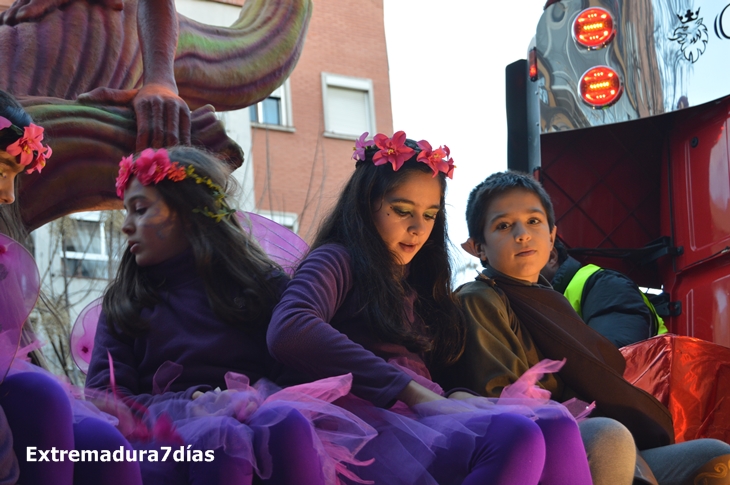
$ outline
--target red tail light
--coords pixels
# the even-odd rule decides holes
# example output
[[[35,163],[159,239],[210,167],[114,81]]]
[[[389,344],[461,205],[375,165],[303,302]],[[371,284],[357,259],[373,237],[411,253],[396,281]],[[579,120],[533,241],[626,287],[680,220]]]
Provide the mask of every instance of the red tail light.
[[[538,80],[537,52],[534,46],[529,52],[529,74],[530,80],[534,82]]]
[[[597,66],[587,71],[581,78],[579,86],[581,97],[588,104],[597,108],[607,107],[616,102],[622,94],[622,86],[621,81],[616,71],[606,66]]]
[[[600,8],[589,8],[581,12],[575,20],[573,26],[573,34],[576,41],[581,45],[590,49],[598,49],[603,47],[611,41],[615,35],[614,22],[612,16],[607,10]]]

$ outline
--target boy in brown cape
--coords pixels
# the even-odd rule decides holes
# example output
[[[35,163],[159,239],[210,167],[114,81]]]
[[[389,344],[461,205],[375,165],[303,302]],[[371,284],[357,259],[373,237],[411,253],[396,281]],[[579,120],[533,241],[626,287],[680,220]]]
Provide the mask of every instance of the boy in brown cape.
[[[439,380],[447,387],[465,387],[488,397],[498,397],[505,386],[514,382],[528,369],[543,359],[568,360],[559,372],[545,377],[538,383],[552,393],[552,399],[562,402],[572,397],[596,403],[595,417],[580,423],[594,482],[598,485],[630,485],[636,477],[638,483],[657,483],[661,485],[730,484],[730,445],[717,440],[704,439],[674,445],[672,419],[668,410],[649,394],[623,380],[624,359],[616,347],[582,321],[562,294],[553,290],[540,272],[547,262],[556,236],[553,206],[549,197],[540,184],[530,176],[514,172],[492,174],[470,193],[466,214],[470,238],[462,247],[482,261],[484,270],[475,280],[456,290],[469,323],[465,352],[456,365],[446,370]],[[652,470],[637,466],[645,461]]]

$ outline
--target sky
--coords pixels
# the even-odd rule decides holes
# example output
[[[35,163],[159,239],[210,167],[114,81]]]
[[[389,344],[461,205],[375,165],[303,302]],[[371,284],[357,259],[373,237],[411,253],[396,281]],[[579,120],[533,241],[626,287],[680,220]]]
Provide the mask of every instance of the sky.
[[[456,274],[455,283],[459,284],[473,279],[476,269],[465,269],[467,263],[476,268],[478,261],[459,248],[468,236],[464,214],[468,195],[472,187],[492,173],[506,169],[506,155],[505,66],[519,59],[524,59],[541,15],[545,0],[520,0],[499,3],[485,0],[384,0],[386,41],[388,50],[394,131],[404,130],[410,139],[427,139],[433,146],[448,145],[457,168],[449,184],[446,201],[450,238],[457,248]]]

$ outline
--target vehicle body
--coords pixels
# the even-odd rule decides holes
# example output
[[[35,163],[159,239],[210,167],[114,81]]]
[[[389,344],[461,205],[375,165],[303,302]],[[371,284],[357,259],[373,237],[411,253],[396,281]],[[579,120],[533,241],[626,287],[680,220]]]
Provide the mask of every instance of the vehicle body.
[[[541,18],[527,60],[507,66],[509,168],[536,174],[554,201],[559,235],[579,260],[622,271],[635,279],[640,286],[664,289],[663,300],[656,304],[671,333],[701,338],[730,348],[730,0],[550,0]],[[586,12],[589,8],[602,8],[612,16],[612,32],[605,31],[596,45],[584,47],[574,25],[601,10]],[[604,106],[596,106],[596,96],[618,97]],[[592,75],[591,68],[606,66],[614,72],[604,70]],[[602,82],[600,76],[612,76],[611,82]],[[580,93],[582,80],[587,96]]]

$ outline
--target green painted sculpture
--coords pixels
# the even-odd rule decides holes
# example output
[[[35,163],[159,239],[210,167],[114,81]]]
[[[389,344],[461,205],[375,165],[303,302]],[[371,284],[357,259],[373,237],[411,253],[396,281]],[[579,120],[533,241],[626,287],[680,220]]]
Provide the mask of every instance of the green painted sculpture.
[[[237,21],[228,29],[201,24],[176,13],[173,0],[18,0],[0,16],[0,88],[16,96],[40,126],[44,126],[55,152],[40,177],[24,177],[18,198],[24,223],[29,230],[68,213],[121,207],[113,187],[120,157],[144,148],[193,143],[214,151],[235,168],[244,161],[240,147],[227,137],[213,110],[238,110],[264,99],[290,75],[300,55],[312,9],[311,0],[247,0]]]

